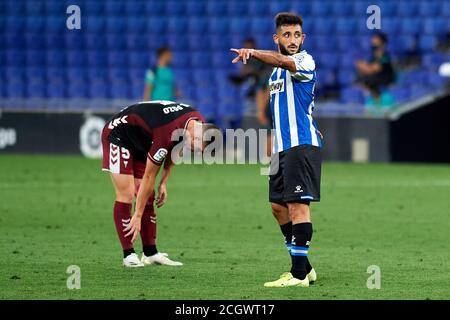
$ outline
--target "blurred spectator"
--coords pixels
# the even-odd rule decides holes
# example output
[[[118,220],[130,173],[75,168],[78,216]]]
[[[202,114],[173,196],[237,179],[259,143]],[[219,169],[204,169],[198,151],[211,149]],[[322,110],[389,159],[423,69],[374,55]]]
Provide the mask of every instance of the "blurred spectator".
[[[268,76],[270,75],[271,69],[270,67],[256,59],[249,59],[247,64],[243,64],[240,70],[239,74],[230,76],[230,80],[237,85],[247,85],[247,94],[246,94],[248,102],[247,105],[247,113],[254,114],[255,106],[255,99],[259,92],[265,87],[268,80]],[[256,41],[252,38],[247,38],[244,42],[244,48],[252,49],[256,49]]]
[[[174,73],[170,66],[172,59],[172,51],[167,47],[162,47],[157,50],[157,65],[146,71],[144,97],[144,101],[151,100],[164,100],[175,101],[179,94],[176,87]]]
[[[357,83],[365,89],[369,91],[371,97],[366,101],[366,105],[391,105],[393,101],[392,100],[388,93],[382,91],[395,82],[395,73],[390,54],[387,52],[386,47],[388,41],[386,35],[382,33],[375,33],[371,40],[372,56],[369,61],[357,60],[355,64],[357,71]]]
[[[267,134],[266,155],[270,156],[272,152],[272,140],[271,129],[273,129],[272,115],[270,108],[270,91],[268,87],[268,78],[265,85],[257,92],[256,97],[256,105],[257,109],[256,114],[257,120],[261,127],[268,130]]]

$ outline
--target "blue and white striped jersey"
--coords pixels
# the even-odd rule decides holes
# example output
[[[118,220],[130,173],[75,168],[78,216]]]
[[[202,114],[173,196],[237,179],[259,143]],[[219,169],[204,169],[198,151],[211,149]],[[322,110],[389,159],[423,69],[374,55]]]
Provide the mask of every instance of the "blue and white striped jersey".
[[[271,108],[274,130],[273,153],[277,153],[299,145],[306,144],[321,147],[322,145],[315,123],[312,118],[312,112],[314,108],[314,90],[316,79],[315,63],[312,56],[304,50],[294,55],[290,56],[295,62],[296,66],[296,74],[276,66],[273,71],[269,80],[269,86],[271,98]]]

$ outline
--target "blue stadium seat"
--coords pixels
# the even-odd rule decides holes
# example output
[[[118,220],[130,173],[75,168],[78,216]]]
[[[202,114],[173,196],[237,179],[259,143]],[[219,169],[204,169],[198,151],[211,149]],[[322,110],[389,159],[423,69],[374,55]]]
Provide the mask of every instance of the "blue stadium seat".
[[[26,47],[26,46],[28,42],[28,38],[22,35],[19,35],[15,33],[7,33],[3,35],[5,36],[2,40],[4,41],[3,44],[5,48],[12,49],[20,50]],[[30,46],[30,49],[36,49],[36,47]],[[42,48],[43,47],[38,47],[38,49]]]
[[[146,69],[145,67],[142,68],[130,68],[126,71],[128,71],[128,77],[131,81],[132,82],[142,82],[141,90],[143,88]]]
[[[6,89],[6,96],[12,98],[22,97],[26,97],[26,93],[27,87],[25,82],[18,79],[15,79],[17,80],[7,82]]]
[[[341,69],[339,69],[337,73],[337,80],[338,84],[342,87],[346,87],[351,85],[351,84],[354,79],[354,74],[353,69],[345,68]]]
[[[396,41],[399,45],[400,49],[402,53],[410,51],[414,49],[416,45],[416,41],[414,37],[415,36],[411,36],[405,35],[407,36],[400,36],[396,39],[395,43]]]
[[[125,4],[125,8],[126,16],[132,19],[141,19],[141,18],[144,14],[146,10],[146,1],[127,1]],[[155,2],[153,1],[148,1],[151,2]]]
[[[193,17],[204,17],[206,13],[206,2],[204,1],[196,1],[190,0],[192,1],[188,1],[186,7],[186,12],[188,16]]]
[[[150,62],[149,55],[147,52],[137,51],[127,52],[128,61],[128,65],[132,68],[138,68],[142,70],[144,69],[148,66]]]
[[[26,18],[26,29],[29,33],[31,31],[37,33],[42,32],[44,31],[46,26],[45,19],[44,17],[40,16],[30,16]]]
[[[66,33],[65,36],[64,40],[65,40],[64,44],[66,48],[66,50],[77,50],[75,51],[85,50],[85,38],[83,34],[84,33],[73,32],[69,32],[71,33]]]
[[[66,15],[63,15],[59,16],[54,16],[46,17],[45,21],[46,23],[46,32],[49,33],[58,33],[60,34],[67,31],[66,20]]]
[[[126,82],[112,82],[110,88],[110,97],[113,99],[126,99],[130,96],[130,92],[131,92],[129,84]]]
[[[6,62],[8,66],[15,66],[20,67],[24,65],[26,60],[26,56],[24,51],[20,50],[7,50],[6,53]]]
[[[88,51],[88,63],[90,67],[106,67],[108,63],[107,57],[107,53],[103,50],[99,50],[97,51]]]
[[[313,2],[311,6],[311,14],[316,17],[322,16],[320,17],[325,17],[329,16],[332,12],[332,7],[331,2],[328,2],[323,1],[319,2]]]
[[[437,42],[437,38],[434,36],[430,35],[426,35],[419,38],[419,47],[422,52],[428,52],[432,51],[436,48]]]
[[[27,81],[30,81],[32,79],[39,79],[42,81],[46,81],[46,69],[42,67],[42,65],[34,67],[28,67],[26,70],[26,77]]]
[[[65,98],[67,95],[66,84],[62,82],[58,81],[50,81],[47,85],[46,91],[46,95],[50,98]]]
[[[230,37],[226,34],[224,35],[213,35],[209,37],[210,42],[209,43],[211,47],[211,48],[214,52],[228,50],[230,49],[231,45]]]
[[[67,51],[67,65],[71,67],[83,68],[87,66],[86,52],[84,51],[79,52],[77,51]]]
[[[45,98],[46,96],[46,82],[40,79],[30,79],[27,83],[27,97],[32,98]]]
[[[168,40],[169,47],[173,49],[174,50],[187,50],[185,49],[189,47],[189,38],[184,34],[171,34],[173,35],[169,35]]]
[[[345,69],[350,69],[354,68],[355,60],[356,62],[356,57],[352,54],[348,52],[345,52],[345,50],[342,50],[340,54],[338,56],[339,69],[341,69],[341,67]]]
[[[89,97],[94,98],[108,98],[109,96],[109,90],[110,86],[106,81],[98,80],[94,80],[96,81],[92,81],[88,89],[89,89]]]
[[[110,68],[119,67],[127,67],[128,63],[127,53],[124,51],[109,51],[108,54],[108,65]]]
[[[194,52],[190,54],[191,60],[191,65],[195,68],[204,68],[205,66],[209,66],[211,63],[211,54],[208,52]]]
[[[441,4],[440,14],[441,14],[445,17],[450,17],[450,2],[446,1],[442,1]]]
[[[225,52],[216,52],[212,54],[212,64],[214,67],[215,68],[226,68],[230,66],[233,55],[228,51],[223,51]]]
[[[350,35],[355,34],[357,26],[357,23],[355,19],[349,18],[338,18],[336,22],[336,30],[339,35]],[[327,19],[330,20],[332,19]]]
[[[227,2],[227,6],[228,16],[235,17],[243,17],[247,16],[248,12],[248,9],[246,1],[232,0],[228,1]]]
[[[106,68],[89,68],[87,71],[90,82],[99,82],[106,81],[108,78],[108,69]]]
[[[106,41],[106,37],[103,35],[95,33],[86,33],[84,37],[85,45],[87,49],[91,51],[96,50],[101,50],[105,48],[107,46]]]
[[[412,100],[415,99],[425,96],[431,93],[430,90],[430,88],[422,86],[414,86],[410,87],[410,97]]]
[[[321,53],[316,55],[315,60],[317,69],[324,68],[328,68],[333,69],[338,67],[339,63],[335,53]]]
[[[166,16],[166,10],[165,1],[147,1],[145,2],[146,6],[146,15],[153,17],[159,17]]]
[[[413,17],[417,15],[418,13],[418,3],[414,1],[398,1],[397,4],[397,9],[396,11],[397,15],[407,17]]]
[[[23,15],[26,11],[26,5],[25,7],[26,2],[24,1],[7,1],[6,4],[6,12],[8,16],[11,15]]]
[[[142,36],[145,36],[145,34],[147,30],[147,22],[145,18],[141,17],[132,17],[128,16],[126,21],[127,31],[128,34],[134,34]]]
[[[106,2],[104,1],[91,0],[85,2],[85,8],[82,12],[89,16],[95,16],[93,17],[99,16],[97,17],[105,15],[105,6]]]
[[[80,82],[78,81],[74,82],[70,81],[67,87],[67,93],[70,98],[88,98],[89,96],[89,87],[86,82]]]
[[[343,35],[339,37],[339,41],[337,43],[338,50],[341,52],[345,52],[347,53],[353,49],[354,49],[355,43],[355,36],[349,35]]]
[[[125,3],[122,1],[117,1],[112,0],[108,1],[104,1],[105,5],[105,12],[108,17],[115,16],[123,16],[123,15],[125,11]]]
[[[52,67],[64,67],[66,64],[66,56],[64,51],[60,50],[47,50],[46,54],[47,66]]]
[[[264,35],[269,35],[274,32],[275,28],[271,19],[264,18],[260,18],[256,17],[256,18],[250,20],[250,33],[253,35],[259,34]]]
[[[385,0],[386,1],[382,1],[379,5],[382,17],[383,20],[384,18],[385,17],[392,17],[396,16],[397,12],[397,7],[395,1]],[[376,2],[373,4],[377,4]],[[380,22],[383,23],[383,22],[384,21]]]
[[[45,66],[46,62],[46,55],[44,51],[40,50],[32,51],[31,50],[26,52],[26,65],[29,67],[40,67]]]
[[[208,1],[206,7],[206,9],[208,17],[222,17],[226,16],[227,10],[227,5],[226,1]]]
[[[106,34],[106,42],[107,48],[105,49],[112,50],[126,50],[127,46],[127,43],[126,34]]]
[[[168,42],[166,38],[162,36],[156,35],[148,35],[145,37],[147,41],[147,47],[149,51],[154,51],[161,47],[169,45],[168,44]]]
[[[24,31],[26,27],[26,21],[24,17],[22,16],[6,16],[5,21],[5,27],[8,32],[15,33],[25,32]]]
[[[83,67],[72,66],[65,69],[66,71],[66,77],[69,82],[87,82],[88,78],[88,74],[87,69]]]
[[[123,35],[126,31],[126,22],[125,18],[120,16],[116,17],[112,16],[108,16],[106,22],[106,30],[107,34],[113,34],[111,33],[119,34]]]
[[[389,36],[393,36],[397,34],[399,32],[400,28],[400,23],[399,19],[394,17],[395,18],[383,18],[381,21],[381,30]]]
[[[335,37],[323,36],[316,36],[318,37],[314,37],[315,45],[315,47],[319,50],[323,52],[330,51],[337,51],[337,41],[338,41]],[[310,41],[313,39],[309,39]]]
[[[423,30],[425,34],[434,35],[445,34],[446,32],[450,32],[446,27],[447,23],[445,22],[447,22],[444,18],[432,17],[434,18],[429,17],[431,18],[425,18],[423,26]]]
[[[361,89],[353,87],[347,87],[341,91],[341,96],[340,100],[342,103],[357,104],[363,104],[364,102],[364,96],[361,90]]]
[[[47,48],[51,48],[51,49],[64,51],[65,49],[65,40],[64,35],[56,33],[50,33],[45,35]]]
[[[274,17],[277,13],[282,12],[290,11],[292,6],[290,2],[285,0],[280,0],[278,1],[270,1],[269,6],[269,10],[268,14],[272,17]]]
[[[49,68],[46,68],[46,77],[47,81],[52,82],[66,82],[67,76],[67,70],[64,68],[58,68],[53,67]]]
[[[157,35],[159,36],[167,31],[167,21],[165,18],[159,17],[152,17],[148,19],[147,20],[147,31],[151,34]]]
[[[331,12],[333,17],[348,17],[353,15],[353,3],[349,2],[339,1],[333,1],[332,4]]]
[[[247,18],[235,17],[230,19],[230,31],[231,33],[240,34],[244,34],[249,31],[250,24],[249,20]]]
[[[208,22],[208,31],[213,34],[225,34],[228,32],[229,26],[229,19],[228,19],[224,17],[216,17],[214,18],[210,18]]]
[[[230,43],[231,47],[238,48],[242,47],[247,36],[246,34],[234,34],[230,36]]]
[[[441,7],[440,4],[446,2],[444,1],[421,1],[418,5],[418,12],[421,16],[428,17],[436,17],[441,16],[442,12],[440,11]]]
[[[173,17],[185,16],[186,8],[186,3],[183,1],[178,1],[168,0],[170,1],[165,1],[166,7],[166,15]]]
[[[204,34],[208,27],[208,21],[206,17],[191,17],[188,21],[188,32],[191,33],[200,34]]]
[[[318,35],[329,35],[334,32],[335,32],[335,20],[327,18],[315,18],[317,19],[312,20],[314,24],[314,30],[313,32]]]
[[[393,95],[394,99],[397,103],[402,103],[407,102],[410,98],[410,90],[407,88],[399,86],[395,86],[397,87],[390,88],[389,91],[390,94]]]
[[[106,30],[106,20],[104,17],[100,16],[88,16],[84,18],[82,25],[82,30],[84,29],[88,32],[98,35],[103,34]]]
[[[184,51],[174,51],[173,54],[173,59],[172,63],[173,67],[178,68],[188,68],[191,66],[190,63],[190,55],[188,54]]]
[[[188,20],[187,18],[183,16],[179,17],[180,16],[175,16],[168,19],[168,30],[170,33],[179,34],[183,34],[186,32],[188,25]]]
[[[404,35],[413,34],[417,34],[422,31],[422,27],[421,20],[417,18],[405,18],[401,20],[401,26],[400,30]]]
[[[127,42],[126,46],[127,50],[134,51],[147,51],[148,49],[148,43],[146,37],[141,34],[129,34],[126,38],[126,42]]]
[[[268,2],[251,0],[248,4],[248,12],[252,14],[255,18],[260,17],[267,16],[269,13],[270,7]]]
[[[422,56],[422,66],[426,69],[435,71],[445,60],[446,62],[445,56],[439,53],[433,52],[429,52],[431,53],[427,53]]]
[[[189,50],[192,51],[198,50],[199,51],[206,50],[210,50],[215,48],[211,48],[210,39],[210,37],[206,37],[202,35],[200,35],[192,34],[187,37],[188,45]]]

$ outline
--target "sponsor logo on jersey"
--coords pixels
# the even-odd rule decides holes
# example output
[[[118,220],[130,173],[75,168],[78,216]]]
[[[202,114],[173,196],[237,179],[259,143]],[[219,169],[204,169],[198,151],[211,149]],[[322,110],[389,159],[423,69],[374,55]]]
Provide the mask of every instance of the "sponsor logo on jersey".
[[[269,86],[270,94],[274,94],[280,92],[284,92],[284,79],[278,79],[280,80],[272,81],[270,82]]]
[[[156,153],[153,155],[153,159],[158,162],[159,162],[163,161],[166,156],[168,152],[168,150],[164,148],[159,148]]]

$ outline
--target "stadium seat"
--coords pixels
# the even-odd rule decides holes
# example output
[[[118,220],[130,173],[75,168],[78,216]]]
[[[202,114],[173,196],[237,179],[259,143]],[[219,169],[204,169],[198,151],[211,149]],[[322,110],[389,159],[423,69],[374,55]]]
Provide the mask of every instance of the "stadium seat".
[[[61,68],[56,68],[52,67],[54,68],[46,68],[46,78],[48,82],[66,82],[67,80],[69,71],[73,69],[69,68],[70,69]]]
[[[105,8],[106,2],[104,1],[89,0],[85,2],[85,10],[84,10],[88,16],[100,17],[105,15]]]
[[[46,70],[42,66],[38,66],[36,67],[28,67],[26,70],[26,80],[29,81],[32,79],[39,79],[42,81],[46,81]]]
[[[62,15],[58,16],[52,16],[48,17],[45,19],[46,25],[46,32],[49,33],[56,33],[60,34],[66,31],[67,31],[66,22],[66,17],[65,15]]]
[[[17,34],[23,32],[26,28],[26,21],[24,17],[22,16],[7,16],[5,19],[5,27],[7,31],[13,33]]]
[[[8,15],[23,15],[26,11],[26,2],[24,1],[7,1],[6,4],[5,8]]]
[[[191,0],[187,2],[186,8],[186,12],[188,16],[193,17],[205,17],[207,7],[205,1],[199,1]]]
[[[191,66],[195,67],[193,68],[198,68],[200,69],[204,67],[205,66],[209,66],[211,63],[211,54],[208,52],[195,52],[190,54],[191,62]]]
[[[79,82],[83,82],[86,83],[88,79],[88,74],[87,69],[80,67],[74,67],[70,67],[65,69],[66,73],[66,79],[71,83]],[[53,77],[53,80],[56,81],[57,77]]]
[[[176,35],[180,34],[181,35],[185,33],[188,27],[188,20],[185,16],[180,17],[178,16],[174,16],[168,19],[168,31],[173,34]]]
[[[25,47],[23,44],[22,40],[25,39],[26,47],[29,50],[42,50],[42,48],[45,48],[46,44],[46,39],[43,34],[31,33],[27,33],[23,36],[25,37],[20,37],[18,38],[19,42],[15,42],[13,38],[10,40],[14,44],[10,46],[8,43],[8,48],[13,49],[23,48]],[[11,34],[12,37],[15,35]]]
[[[126,16],[132,20],[135,19],[139,20],[140,19],[144,19],[142,18],[145,14],[146,10],[146,1],[129,1],[125,3],[125,8]],[[150,3],[154,3],[154,1],[149,1]]]
[[[24,65],[26,61],[26,55],[24,51],[20,50],[7,50],[6,53],[6,62],[8,66],[20,66],[20,67]]]
[[[228,2],[227,0],[227,6],[228,16],[235,17],[243,17],[247,16],[248,12],[248,7],[246,1],[233,0],[229,0]]]
[[[325,18],[318,18],[313,20],[313,28],[315,28],[309,32],[313,32],[317,35],[326,36],[334,32],[335,32],[335,21],[331,19]]]
[[[230,32],[236,34],[246,34],[248,31],[250,27],[250,23],[248,19],[246,18],[236,17],[234,17],[230,19]]]
[[[141,34],[129,34],[126,38],[126,49],[130,51],[137,51],[146,52],[148,49],[148,43],[146,37]]]
[[[85,34],[84,39],[86,47],[89,51],[100,50],[104,49],[107,46],[106,41],[106,36],[95,33],[87,33],[89,34]]]
[[[340,100],[342,103],[357,104],[363,104],[364,102],[364,97],[362,92],[360,88],[349,87],[344,89],[341,92],[341,96]]]
[[[189,47],[189,38],[185,35],[173,34],[168,37],[168,41],[169,47],[173,50],[187,50],[185,49]]]
[[[130,88],[129,84],[126,82],[117,81],[119,82],[112,82],[110,88],[110,97],[113,99],[125,99],[129,96],[131,91]]]
[[[409,89],[404,87],[397,86],[389,89],[389,93],[393,96],[395,101],[398,103],[402,103],[407,102],[410,98],[410,91]]]
[[[45,66],[46,62],[46,53],[41,50],[31,51],[31,50],[26,52],[26,64],[29,68],[36,67],[40,67]]]
[[[31,31],[37,33],[43,32],[45,30],[46,26],[44,17],[38,16],[28,16],[26,19],[26,30],[30,32]]]
[[[207,1],[206,9],[208,18],[209,17],[223,17],[226,15],[227,11],[227,5],[226,1]]]
[[[152,17],[148,19],[147,20],[147,31],[151,34],[160,36],[160,35],[165,33],[167,30],[167,22],[165,18],[159,17]]]
[[[331,5],[331,12],[333,17],[349,17],[353,16],[353,4],[349,2],[341,1],[333,1]],[[302,6],[301,3],[300,6]]]
[[[215,17],[213,18],[209,18],[208,25],[208,31],[213,34],[226,34],[228,31],[229,25],[229,21],[227,18],[221,17]]]
[[[397,34],[398,33],[400,28],[399,19],[397,18],[383,18],[381,21],[381,27],[383,31],[384,32],[389,36],[393,36]]]
[[[446,20],[443,18],[429,17],[431,18],[425,18],[423,25],[423,29],[424,33],[430,35],[434,35],[445,34],[445,32],[449,32],[450,30],[446,30]]]
[[[92,98],[108,98],[109,96],[109,83],[108,85],[106,81],[98,80],[91,82],[91,83],[88,89],[89,91],[89,97]]]
[[[106,41],[107,49],[110,50],[126,50],[127,46],[127,42],[126,35],[124,34],[106,34],[105,37],[106,37]]]
[[[6,96],[11,98],[26,97],[26,82],[16,79],[15,81],[11,81],[7,83],[6,88]]]
[[[123,15],[125,11],[125,3],[122,1],[106,0],[108,1],[104,1],[105,9],[106,16],[110,17],[113,16],[123,16]]]
[[[255,18],[260,17],[262,18],[268,15],[270,9],[269,2],[252,0],[248,2],[248,12],[252,14]]]
[[[434,36],[428,35],[426,35],[419,38],[419,46],[420,50],[424,53],[433,51],[436,47],[437,43],[437,38]]]
[[[142,17],[132,16],[128,16],[126,20],[127,35],[128,34],[135,34],[142,37],[144,36],[147,30],[147,23],[146,18]]]
[[[128,60],[127,53],[124,51],[109,51],[108,54],[108,66],[111,68],[118,67],[122,68],[126,68],[128,65]]]
[[[149,54],[144,51],[132,51],[127,54],[129,67],[134,68],[138,68],[142,70],[149,66],[150,62],[149,58]]]
[[[32,98],[45,98],[46,96],[46,82],[41,79],[30,79],[27,83],[27,97]]]
[[[441,7],[440,4],[446,2],[444,1],[420,1],[418,5],[418,14],[424,17],[436,17],[441,15],[443,13],[440,11]]]
[[[412,35],[417,34],[422,31],[421,20],[417,18],[405,18],[401,21],[401,25],[400,29],[401,33],[405,35],[412,34]]]
[[[66,33],[64,38],[64,42],[61,46],[65,46],[66,50],[70,51],[71,50],[76,51],[80,51],[81,49],[84,53],[86,49],[85,46],[85,38],[83,34],[82,33],[74,32],[69,32],[71,33]]]
[[[292,7],[290,2],[285,0],[280,0],[278,1],[270,1],[269,6],[269,14],[272,18],[273,17],[280,12],[287,12],[291,10],[291,6]]]
[[[332,7],[331,2],[326,1],[322,1],[320,2],[313,2],[311,6],[311,15],[314,16],[326,17],[330,15],[332,12]]]
[[[126,31],[126,20],[122,17],[120,16],[116,17],[112,16],[108,16],[106,20],[106,30],[107,34],[118,34],[123,35]]]
[[[83,82],[77,81],[76,82],[70,81],[67,87],[68,95],[72,98],[88,98],[89,96],[89,89],[86,83],[87,82]]]
[[[46,95],[50,98],[64,98],[67,96],[67,92],[65,83],[58,81],[50,81],[47,85],[46,91]]]
[[[190,56],[188,55],[183,51],[174,51],[173,54],[173,58],[172,65],[176,68],[186,68],[190,67]]]
[[[166,10],[165,1],[145,1],[146,9],[146,15],[153,17],[161,17],[166,15]]]
[[[407,17],[413,17],[417,15],[418,13],[418,3],[414,1],[398,1],[397,4],[397,9],[396,11],[397,15]]]
[[[87,16],[84,21],[85,21],[85,25],[82,26],[83,29],[84,27],[86,31],[96,35],[100,35],[106,31],[106,20],[104,17],[100,16]]]
[[[185,16],[186,10],[186,2],[184,1],[180,1],[168,0],[170,1],[165,1],[166,9],[166,15],[173,17]]]
[[[208,20],[204,17],[193,17],[188,20],[188,32],[191,34],[204,34],[205,30],[207,30],[208,26]]]
[[[88,65],[91,67],[106,67],[108,63],[107,54],[104,50],[100,50],[96,51],[88,51]]]
[[[54,16],[61,15],[66,13],[67,5],[64,1],[56,0],[46,0],[45,3],[45,11],[48,16]],[[88,12],[90,8],[88,7],[88,3],[85,3],[84,6],[86,8],[86,12]],[[34,2],[29,2],[30,4]]]

